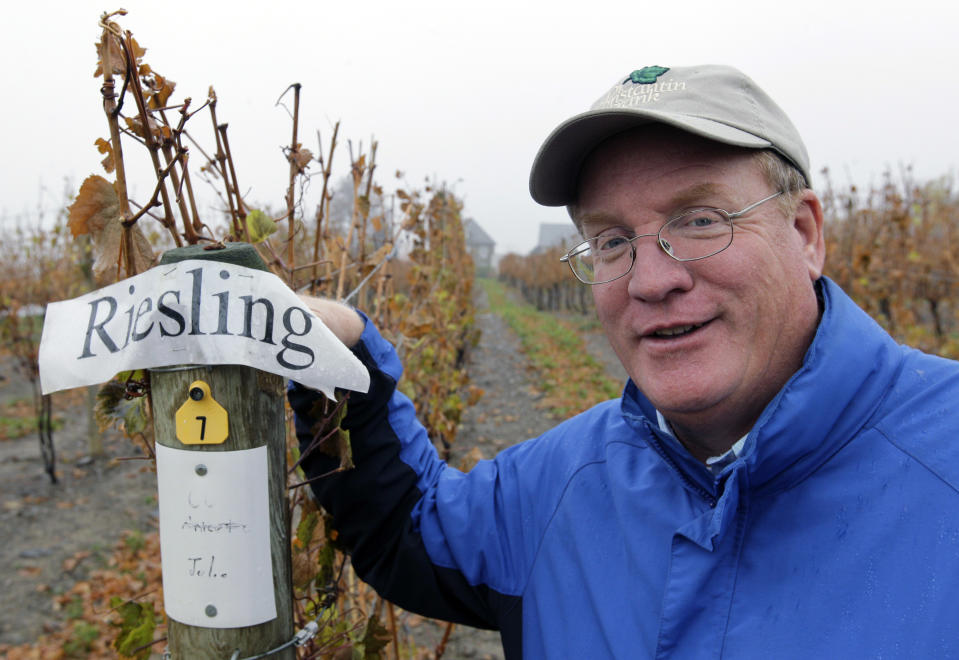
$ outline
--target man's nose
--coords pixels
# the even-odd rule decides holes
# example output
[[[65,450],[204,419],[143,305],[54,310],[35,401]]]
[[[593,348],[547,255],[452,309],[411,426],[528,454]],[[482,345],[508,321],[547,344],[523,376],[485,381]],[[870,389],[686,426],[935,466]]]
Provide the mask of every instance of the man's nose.
[[[660,245],[656,235],[639,238],[633,244],[635,252],[635,261],[629,276],[629,296],[650,302],[664,300],[671,292],[689,290],[693,283],[692,275],[686,263],[677,261],[668,255]]]

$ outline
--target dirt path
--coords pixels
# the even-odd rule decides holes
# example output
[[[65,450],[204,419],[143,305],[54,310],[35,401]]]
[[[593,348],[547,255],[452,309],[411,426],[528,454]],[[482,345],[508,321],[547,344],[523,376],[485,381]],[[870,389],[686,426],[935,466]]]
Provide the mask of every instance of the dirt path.
[[[477,447],[484,458],[490,458],[503,449],[523,440],[537,436],[555,425],[557,421],[535,405],[540,397],[534,383],[535,376],[520,350],[518,340],[502,319],[489,311],[485,293],[477,293],[477,309],[476,322],[481,334],[480,342],[471,353],[469,370],[472,384],[483,389],[484,393],[477,405],[465,411],[454,446],[452,464],[456,464],[472,447]],[[498,633],[457,625],[451,636],[443,659],[504,658]],[[433,630],[421,637],[434,647],[442,634],[441,628],[428,621]]]
[[[141,460],[142,454],[117,433],[108,433],[104,440],[106,455],[93,461],[87,454],[86,419],[63,419],[64,426],[54,434],[60,483],[53,486],[44,473],[36,436],[0,442],[0,644],[19,644],[35,640],[44,630],[63,625],[64,613],[54,611],[52,595],[66,591],[77,580],[85,579],[93,568],[103,566],[124,529],[146,534],[157,527],[156,479]],[[544,432],[557,422],[536,405],[540,395],[535,385],[535,376],[519,349],[519,341],[500,318],[489,312],[483,293],[478,294],[477,324],[483,336],[471,356],[471,382],[485,391],[477,405],[466,412],[454,448],[454,465],[473,447],[478,447],[484,458],[490,458],[505,447]],[[503,658],[498,633],[456,626],[443,656],[450,660],[474,658]],[[4,370],[7,379],[0,381],[0,415],[16,401],[29,397],[29,389]],[[433,647],[440,641],[444,626],[423,620],[416,627],[415,636]],[[588,350],[604,363],[617,366],[604,338],[587,337]]]
[[[477,295],[477,325],[482,334],[480,342],[470,356],[471,383],[485,390],[481,400],[464,414],[454,448],[453,464],[457,463],[457,458],[474,446],[479,448],[484,458],[490,458],[503,449],[523,440],[538,436],[560,421],[536,405],[541,397],[536,385],[536,374],[521,351],[518,339],[501,318],[490,312],[485,294],[481,290]],[[498,633],[458,626],[454,629],[444,657],[451,660],[470,658],[503,658]],[[625,382],[626,374],[601,331],[597,330],[584,336],[587,350],[606,370],[611,379]],[[433,632],[429,639],[438,639],[440,632]]]
[[[86,579],[92,569],[104,566],[124,529],[146,534],[154,529],[158,515],[155,477],[141,453],[115,431],[103,436],[105,455],[93,460],[88,454],[87,423],[86,416],[62,419],[63,427],[55,431],[54,440],[59,483],[53,485],[45,473],[36,434],[13,440],[0,440],[0,616],[0,644],[20,644],[34,640],[45,630],[60,627],[65,613],[53,611],[53,596],[66,591],[78,580]],[[12,377],[10,368],[0,384],[0,415],[31,395],[27,384]],[[55,410],[64,409],[55,403]]]

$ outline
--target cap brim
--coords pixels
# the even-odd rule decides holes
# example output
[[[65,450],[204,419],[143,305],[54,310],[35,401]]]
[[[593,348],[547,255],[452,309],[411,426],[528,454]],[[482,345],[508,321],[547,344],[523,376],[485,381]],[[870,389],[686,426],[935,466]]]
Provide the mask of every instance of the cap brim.
[[[562,206],[574,202],[579,171],[585,159],[599,144],[612,136],[635,127],[651,123],[667,124],[706,138],[732,145],[750,148],[765,148],[773,146],[769,141],[734,127],[701,117],[684,116],[647,110],[592,110],[573,117],[556,128],[542,145],[532,165],[529,186],[532,197],[538,203],[547,206]]]

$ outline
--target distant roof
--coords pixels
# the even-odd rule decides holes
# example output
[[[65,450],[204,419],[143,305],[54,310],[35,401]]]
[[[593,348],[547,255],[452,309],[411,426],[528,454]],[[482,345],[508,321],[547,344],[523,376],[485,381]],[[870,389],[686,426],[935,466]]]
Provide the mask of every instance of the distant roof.
[[[463,222],[466,244],[475,245],[486,245],[495,246],[495,242],[476,221],[471,218],[466,218]]]
[[[539,229],[539,236],[537,244],[537,248],[549,248],[561,246],[571,246],[580,240],[578,231],[572,223],[541,223]]]

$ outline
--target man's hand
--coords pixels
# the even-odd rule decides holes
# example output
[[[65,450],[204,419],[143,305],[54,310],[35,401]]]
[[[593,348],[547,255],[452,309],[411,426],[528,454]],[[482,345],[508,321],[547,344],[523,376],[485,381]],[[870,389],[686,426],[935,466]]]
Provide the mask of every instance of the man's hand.
[[[313,313],[317,315],[342,343],[350,348],[357,344],[364,329],[365,323],[362,317],[353,309],[349,306],[330,299],[316,297],[307,295],[299,294],[300,298]]]

